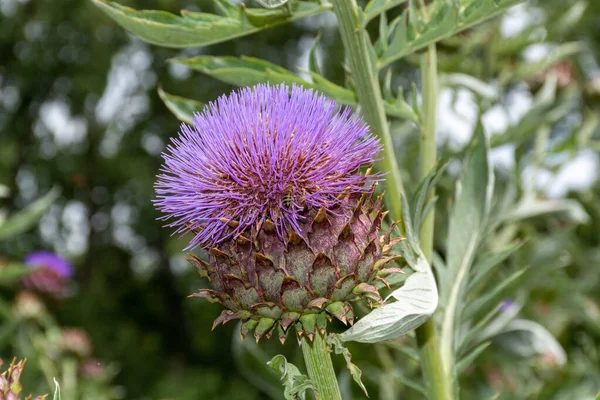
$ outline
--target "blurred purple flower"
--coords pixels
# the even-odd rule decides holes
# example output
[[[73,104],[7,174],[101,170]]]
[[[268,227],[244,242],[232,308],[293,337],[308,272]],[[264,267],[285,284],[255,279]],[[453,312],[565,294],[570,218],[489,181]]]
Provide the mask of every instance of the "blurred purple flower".
[[[37,251],[28,255],[25,259],[25,264],[30,267],[36,269],[32,273],[26,276],[23,280],[23,285],[29,289],[34,289],[39,292],[52,295],[57,298],[61,298],[66,297],[68,290],[68,280],[74,276],[74,268],[68,261],[52,252],[48,251]]]
[[[347,108],[340,110],[335,102],[313,92],[299,87],[258,85],[251,88],[244,88],[222,97],[207,106],[203,113],[195,115],[193,127],[183,124],[178,138],[173,139],[163,156],[165,161],[155,186],[157,195],[155,206],[166,215],[162,219],[170,221],[168,226],[177,228],[175,232],[183,234],[193,231],[195,235],[187,249],[200,246],[206,249],[249,230],[257,233],[266,220],[271,220],[279,237],[284,238],[293,231],[302,236],[301,224],[305,221],[306,209],[333,211],[341,204],[340,195],[345,192],[359,193],[371,190],[371,183],[380,176],[359,174],[359,167],[373,163],[381,147],[364,122]],[[229,229],[233,220],[235,225]]]
[[[500,306],[500,311],[502,312],[506,312],[515,304],[511,299],[507,298],[503,300]]]
[[[74,273],[74,267],[65,259],[50,251],[42,251],[44,250],[31,253],[25,257],[25,264],[30,267],[45,267],[50,269],[57,273],[60,276],[66,279],[70,279]]]

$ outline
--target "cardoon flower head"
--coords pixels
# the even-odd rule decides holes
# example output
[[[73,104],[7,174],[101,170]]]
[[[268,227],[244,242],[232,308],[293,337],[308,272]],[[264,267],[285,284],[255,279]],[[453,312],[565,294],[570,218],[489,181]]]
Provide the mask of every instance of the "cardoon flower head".
[[[68,292],[68,284],[74,273],[74,268],[68,261],[54,253],[49,251],[38,251],[29,254],[24,260],[26,265],[36,270],[26,276],[23,281],[24,286],[29,289],[34,289],[39,292],[51,295],[57,298],[62,298],[66,296]]]
[[[291,231],[301,234],[301,223],[307,221],[303,213],[306,208],[332,210],[340,203],[339,196],[345,192],[363,192],[369,190],[365,182],[369,177],[358,173],[361,166],[372,163],[380,150],[380,145],[360,119],[352,116],[349,108],[340,112],[335,102],[298,87],[293,87],[290,96],[288,87],[282,85],[275,87],[259,85],[220,98],[203,113],[195,116],[193,128],[183,124],[180,138],[174,139],[165,156],[165,164],[156,186],[158,196],[157,205],[172,222],[168,226],[177,227],[177,233],[196,232],[189,247],[210,247],[231,237],[236,237],[249,229],[257,231],[267,219],[272,221],[278,234],[283,238]],[[230,221],[237,221],[235,229],[226,229]]]
[[[379,236],[383,216],[381,196],[372,201],[373,187],[380,176],[360,170],[374,162],[381,147],[363,121],[348,109],[339,109],[336,103],[301,87],[257,85],[220,98],[195,117],[193,127],[183,125],[179,137],[174,139],[164,155],[164,164],[156,185],[157,199],[154,203],[178,234],[194,233],[188,248],[202,247],[208,253],[209,263],[193,255],[191,260],[202,276],[210,280],[213,289],[202,289],[195,296],[220,303],[226,308],[214,325],[238,318],[243,320],[242,336],[253,331],[256,339],[277,331],[282,341],[293,323],[298,333],[312,338],[316,330],[324,331],[328,315],[334,315],[344,322],[352,322],[353,314],[349,301],[362,297],[375,301],[381,300],[372,282],[396,270],[382,268],[392,257],[384,257],[393,244],[388,234]]]

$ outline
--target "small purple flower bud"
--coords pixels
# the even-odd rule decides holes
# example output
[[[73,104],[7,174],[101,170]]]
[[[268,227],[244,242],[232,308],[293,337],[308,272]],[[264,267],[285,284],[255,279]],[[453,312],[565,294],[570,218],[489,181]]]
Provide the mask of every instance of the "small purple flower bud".
[[[74,273],[74,268],[68,261],[52,252],[48,251],[38,251],[28,255],[25,259],[25,264],[30,267],[36,270],[23,279],[23,285],[29,289],[34,289],[41,293],[48,294],[56,298],[63,298],[67,296],[68,292],[68,284]]]

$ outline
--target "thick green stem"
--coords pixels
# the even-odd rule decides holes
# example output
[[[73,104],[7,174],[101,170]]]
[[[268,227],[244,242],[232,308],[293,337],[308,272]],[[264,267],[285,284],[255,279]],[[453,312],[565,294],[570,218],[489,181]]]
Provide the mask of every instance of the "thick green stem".
[[[428,47],[427,52],[422,56],[421,63],[422,94],[423,100],[423,122],[421,128],[421,144],[420,148],[421,162],[421,179],[425,178],[436,165],[436,145],[435,128],[438,85],[436,48],[433,44]],[[434,318],[431,318],[416,330],[416,334],[420,352],[421,365],[428,392],[429,400],[453,400],[452,377],[449,371],[444,371],[438,336]],[[423,253],[430,262],[433,250],[434,216],[433,207],[422,225],[420,241]],[[428,195],[430,202],[435,194],[433,188]]]
[[[378,78],[368,46],[369,41],[365,27],[360,24],[358,15],[359,9],[355,0],[332,0],[342,39],[349,62],[353,81],[361,109],[365,119],[371,129],[380,139],[384,147],[384,156],[377,166],[383,171],[387,172],[386,179],[387,187],[386,200],[389,204],[393,219],[399,219],[401,215],[401,196],[403,185],[385,112],[384,105]]]
[[[324,339],[318,332],[311,343],[304,335],[302,338],[301,346],[305,362],[309,377],[316,389],[317,393],[317,400],[341,400],[341,396],[337,380],[329,352]]]

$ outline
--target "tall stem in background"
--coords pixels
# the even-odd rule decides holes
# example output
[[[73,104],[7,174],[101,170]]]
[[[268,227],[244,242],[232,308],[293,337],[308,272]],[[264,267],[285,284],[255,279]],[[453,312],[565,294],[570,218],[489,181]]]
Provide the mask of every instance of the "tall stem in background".
[[[357,0],[331,0],[337,17],[342,39],[349,61],[359,103],[365,118],[371,128],[381,139],[384,145],[384,159],[380,162],[379,167],[390,174],[386,176],[389,199],[391,203],[392,216],[396,219],[401,218],[401,194],[403,189],[402,182],[386,117],[378,77],[368,47],[368,38],[363,26],[359,24]],[[437,96],[437,61],[435,45],[430,45],[427,52],[423,57],[421,70],[423,79],[423,115],[421,153],[421,177],[423,178],[434,168],[436,160],[435,133],[435,123]],[[443,370],[439,344],[435,322],[432,318],[416,331],[420,349],[422,368],[429,394],[430,400],[451,400],[453,396],[451,376]],[[430,262],[433,246],[434,215],[432,210],[422,227],[421,244],[425,255]],[[433,191],[429,194],[430,200],[433,196]],[[426,15],[427,11],[424,6],[423,11]]]
[[[330,355],[323,337],[317,332],[312,343],[303,335],[301,346],[309,377],[317,391],[317,400],[341,400],[341,396],[334,369],[332,363]]]
[[[436,128],[436,110],[438,95],[437,57],[435,44],[430,44],[426,53],[422,55],[421,62],[422,95],[423,101],[423,121],[421,127],[421,143],[420,148],[421,164],[420,173],[422,181],[435,166],[437,153],[435,132]],[[434,318],[432,317],[416,330],[416,335],[419,347],[421,364],[425,382],[427,386],[429,400],[451,400],[453,396],[452,376],[449,371],[444,371],[440,349],[440,345]],[[422,251],[431,264],[433,248],[434,220],[434,207],[422,224],[420,241]],[[428,200],[431,201],[434,195],[433,187],[428,195]]]
[[[355,0],[331,0],[340,28],[341,36],[350,65],[352,77],[362,112],[371,129],[382,141],[384,148],[384,156],[378,165],[381,170],[387,172],[386,179],[387,188],[386,197],[390,204],[389,208],[394,219],[401,219],[401,195],[403,188],[401,176],[396,157],[387,119],[385,114],[384,105],[378,78],[371,55],[368,49],[368,37],[366,32],[359,22],[358,14],[359,10]]]

